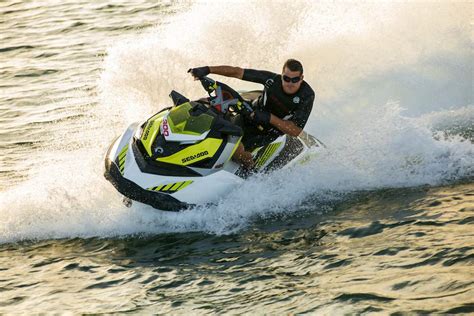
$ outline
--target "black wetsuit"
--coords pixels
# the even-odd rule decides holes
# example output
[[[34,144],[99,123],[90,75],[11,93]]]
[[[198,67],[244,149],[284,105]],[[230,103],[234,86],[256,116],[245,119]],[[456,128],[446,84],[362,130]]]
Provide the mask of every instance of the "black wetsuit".
[[[299,127],[303,129],[308,119],[311,112],[315,96],[314,92],[307,82],[303,81],[299,89],[296,93],[289,95],[283,91],[281,75],[267,71],[248,69],[244,69],[243,80],[263,84],[265,87],[264,92],[254,103],[254,108],[269,112],[284,120],[289,120],[295,123]],[[284,133],[272,126],[262,126],[263,129],[259,128],[249,119],[242,119],[242,126],[244,133],[242,141],[246,150],[251,150],[256,147],[269,143]]]

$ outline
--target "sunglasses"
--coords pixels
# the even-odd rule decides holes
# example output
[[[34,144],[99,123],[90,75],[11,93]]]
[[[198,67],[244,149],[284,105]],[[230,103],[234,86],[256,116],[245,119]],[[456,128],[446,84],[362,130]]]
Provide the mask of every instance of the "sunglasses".
[[[295,77],[289,77],[285,75],[282,76],[284,81],[287,82],[297,83],[298,82],[301,80],[301,76]]]

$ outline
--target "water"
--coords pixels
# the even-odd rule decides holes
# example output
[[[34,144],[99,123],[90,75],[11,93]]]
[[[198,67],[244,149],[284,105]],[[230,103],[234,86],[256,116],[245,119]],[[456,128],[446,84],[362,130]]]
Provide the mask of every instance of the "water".
[[[472,3],[417,2],[399,3],[228,2],[224,3],[152,1],[114,2],[108,5],[91,2],[23,2],[7,0],[0,4],[0,313],[37,313],[53,311],[83,313],[119,312],[176,313],[296,313],[327,314],[474,313],[474,249],[473,122]],[[324,141],[330,150],[301,167],[251,179],[211,207],[202,207],[179,213],[166,213],[136,206],[126,209],[112,186],[102,178],[103,157],[110,142],[129,123],[144,118],[168,104],[167,95],[172,88],[196,98],[204,92],[185,72],[189,67],[211,64],[228,64],[278,71],[285,58],[299,58],[305,67],[305,79],[317,90],[317,102],[306,130]],[[254,84],[216,77],[239,89],[255,88]]]

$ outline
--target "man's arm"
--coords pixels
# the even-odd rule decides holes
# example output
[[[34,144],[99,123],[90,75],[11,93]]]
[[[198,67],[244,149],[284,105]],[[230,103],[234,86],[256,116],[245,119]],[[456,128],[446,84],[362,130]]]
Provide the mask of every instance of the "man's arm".
[[[191,68],[187,71],[192,74],[195,79],[196,80],[211,73],[239,79],[256,83],[265,84],[268,79],[273,78],[277,76],[277,74],[267,71],[258,70],[250,69],[245,69],[237,67],[223,65],[221,66],[206,66],[194,68]]]
[[[272,125],[278,129],[282,132],[291,136],[299,136],[303,129],[297,125],[292,121],[287,120],[283,120],[278,117],[277,116],[265,111],[260,111],[258,110],[250,114],[251,119],[254,119],[258,125],[260,121],[263,125]]]
[[[310,96],[305,96],[302,101],[302,102],[298,107],[293,116],[294,117],[287,121],[278,118],[273,115],[271,116],[282,122],[280,123],[278,121],[276,126],[270,119],[270,123],[276,127],[281,131],[292,136],[298,136],[302,131],[308,120],[311,113],[315,97],[314,92],[309,95]]]
[[[210,73],[217,74],[219,75],[241,79],[243,78],[244,71],[243,69],[239,67],[228,66],[222,65],[224,66],[209,66]]]
[[[277,116],[265,111],[260,111],[258,110],[251,114],[251,118],[263,124],[269,124],[273,126],[282,132],[291,136],[299,136],[303,130],[304,126],[305,126],[311,112],[314,100],[314,93],[303,99],[302,103],[299,105],[298,109],[294,114],[292,120],[283,120],[278,117]]]
[[[299,136],[303,130],[303,129],[297,126],[294,122],[287,120],[283,120],[272,114],[271,113],[270,120],[270,124],[277,128],[278,129],[282,132],[291,136]]]

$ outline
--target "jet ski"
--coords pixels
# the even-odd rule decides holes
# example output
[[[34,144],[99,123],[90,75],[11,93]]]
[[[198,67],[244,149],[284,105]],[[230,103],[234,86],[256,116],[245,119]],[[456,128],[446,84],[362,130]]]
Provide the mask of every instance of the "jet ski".
[[[251,103],[262,91],[255,91],[239,93],[227,85],[203,76],[200,80],[209,97],[194,101],[190,100],[173,90],[170,95],[174,105],[160,111],[145,121],[132,123],[110,146],[105,157],[105,176],[124,197],[125,204],[130,205],[132,201],[143,203],[163,211],[177,211],[189,208],[195,205],[211,203],[245,181],[249,174],[247,170],[231,159],[243,136],[242,128],[232,122],[237,115],[249,115],[253,110]],[[306,152],[316,153],[325,146],[314,137],[304,132],[299,137],[284,135],[280,136],[270,143],[254,149],[252,153],[255,163],[254,172],[267,172],[275,169],[284,168],[307,159]]]

